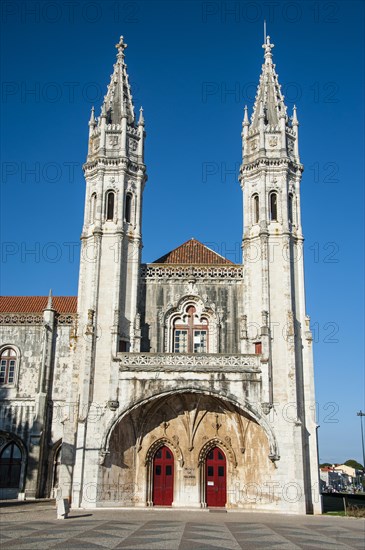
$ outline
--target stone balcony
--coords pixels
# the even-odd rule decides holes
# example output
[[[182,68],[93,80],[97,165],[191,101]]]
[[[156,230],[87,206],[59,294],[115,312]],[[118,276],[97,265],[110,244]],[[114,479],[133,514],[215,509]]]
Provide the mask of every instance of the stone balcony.
[[[246,373],[249,375],[261,375],[260,362],[260,356],[253,354],[234,354],[198,353],[194,354],[180,353],[151,353],[143,352],[141,353],[118,353],[115,359],[120,365],[120,371],[169,372],[191,372],[214,373]]]

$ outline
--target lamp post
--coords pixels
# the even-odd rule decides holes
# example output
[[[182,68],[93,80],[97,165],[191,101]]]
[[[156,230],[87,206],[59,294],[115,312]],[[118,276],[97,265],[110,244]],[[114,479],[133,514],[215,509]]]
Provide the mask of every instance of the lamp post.
[[[358,414],[356,415],[360,417],[361,433],[362,448],[363,460],[363,477],[362,482],[364,482],[365,468],[365,451],[364,440],[363,421],[363,417],[365,416],[365,412],[362,412],[362,410],[356,413]]]

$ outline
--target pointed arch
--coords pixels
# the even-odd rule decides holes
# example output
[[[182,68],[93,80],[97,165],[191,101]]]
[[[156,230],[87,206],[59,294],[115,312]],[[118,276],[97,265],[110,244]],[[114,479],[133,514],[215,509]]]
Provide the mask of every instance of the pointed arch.
[[[19,493],[23,492],[24,488],[26,468],[27,464],[27,450],[22,440],[14,434],[5,432],[0,432],[0,498],[17,498]]]
[[[219,391],[215,390],[209,390],[205,387],[200,387],[196,383],[193,387],[188,385],[178,389],[162,391],[151,395],[134,403],[133,405],[128,406],[111,419],[106,429],[101,448],[99,459],[101,464],[109,453],[109,449],[111,436],[117,425],[132,411],[146,404],[174,394],[190,393],[195,394],[201,394],[215,398],[225,403],[229,406],[234,407],[240,412],[254,420],[263,430],[267,438],[269,446],[269,453],[268,457],[273,463],[280,459],[279,447],[273,430],[263,410],[257,408],[249,402],[240,403],[236,399],[234,395],[226,393],[223,389]]]
[[[234,468],[236,468],[238,463],[237,462],[237,458],[235,453],[229,441],[225,441],[220,438],[216,436],[208,441],[204,444],[199,452],[198,459],[198,465],[200,466],[205,463],[206,458],[209,452],[215,447],[221,448],[224,453],[229,456],[230,461]]]

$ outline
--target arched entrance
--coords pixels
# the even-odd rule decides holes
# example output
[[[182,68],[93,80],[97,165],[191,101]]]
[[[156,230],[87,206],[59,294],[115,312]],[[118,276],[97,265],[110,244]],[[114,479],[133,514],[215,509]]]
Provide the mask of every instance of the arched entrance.
[[[171,506],[173,501],[173,491],[174,469],[174,458],[170,449],[164,445],[157,450],[154,456],[153,463],[153,505],[160,505]]]
[[[206,459],[205,467],[206,497],[206,503],[207,507],[224,507],[226,503],[226,484],[227,486],[226,477],[226,459],[225,455],[221,449],[217,447],[213,447],[208,453]]]

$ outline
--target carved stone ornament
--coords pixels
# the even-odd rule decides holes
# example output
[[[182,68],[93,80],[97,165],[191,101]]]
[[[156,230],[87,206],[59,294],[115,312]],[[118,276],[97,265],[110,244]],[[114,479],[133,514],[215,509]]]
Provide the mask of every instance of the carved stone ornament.
[[[258,143],[257,140],[253,140],[251,143],[251,149],[252,151],[256,151],[257,147],[258,147]]]
[[[278,144],[278,138],[275,136],[271,136],[269,139],[269,143],[270,147],[276,147]]]
[[[109,138],[109,145],[112,147],[117,147],[119,142],[119,136],[117,135],[110,135]]]
[[[119,401],[117,400],[109,400],[107,403],[107,407],[112,411],[116,411],[119,407]]]
[[[110,454],[109,451],[104,450],[100,450],[99,452],[98,463],[100,465],[104,465],[106,457]]]
[[[129,139],[129,149],[134,152],[135,151],[137,150],[138,144],[137,146],[137,141],[133,139]]]

